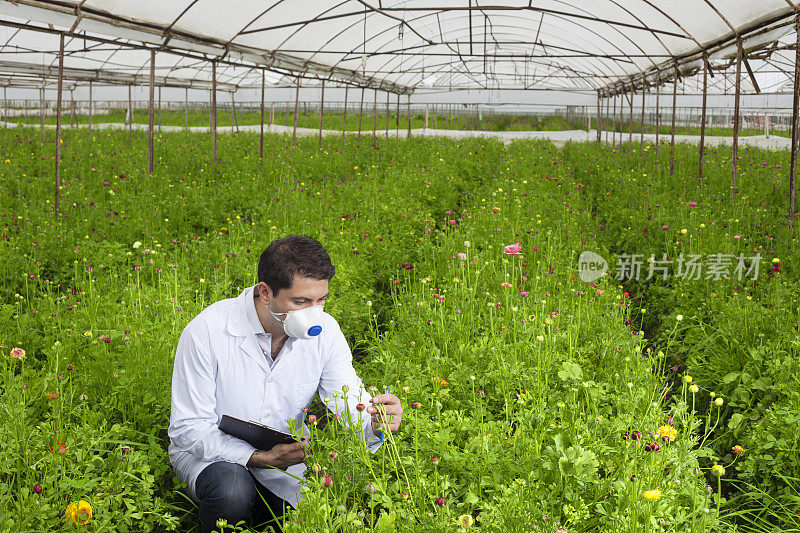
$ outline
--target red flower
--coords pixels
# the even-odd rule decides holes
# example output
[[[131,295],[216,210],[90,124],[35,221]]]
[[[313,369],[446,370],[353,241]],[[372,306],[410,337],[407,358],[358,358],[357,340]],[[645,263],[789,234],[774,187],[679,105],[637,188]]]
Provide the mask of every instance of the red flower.
[[[329,476],[325,476],[322,483],[325,488],[326,488],[330,487],[333,483],[333,479]]]
[[[51,450],[55,453],[65,453],[67,450],[65,443],[57,442],[56,444],[51,446]]]
[[[312,415],[314,414],[310,415],[309,414],[308,419],[309,423],[314,423],[318,420],[317,419],[316,415]]]
[[[363,411],[366,407],[363,403],[359,403],[358,405],[357,403],[356,409],[359,411]]]
[[[443,497],[437,497],[434,503],[438,506],[442,506],[446,505],[447,502],[445,498]]]

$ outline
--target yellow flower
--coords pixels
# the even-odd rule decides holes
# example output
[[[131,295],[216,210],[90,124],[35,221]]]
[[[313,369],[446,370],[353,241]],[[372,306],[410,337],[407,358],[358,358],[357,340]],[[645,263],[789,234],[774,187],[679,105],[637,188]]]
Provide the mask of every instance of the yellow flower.
[[[691,375],[685,375],[684,378],[683,377],[685,383],[691,383],[693,379]]]
[[[693,384],[694,385],[690,385],[689,390],[689,392],[693,393],[693,394],[698,392],[699,391],[699,387],[698,386]]]
[[[657,489],[653,489],[653,490],[644,491],[642,495],[646,499],[650,501],[655,501],[659,499],[661,495],[661,491]]]
[[[722,465],[716,464],[714,465],[713,465],[711,470],[713,475],[720,477],[725,474],[725,469]]]
[[[85,334],[82,334],[86,337],[92,337],[92,332],[93,331],[89,330],[83,333]]]
[[[92,517],[92,509],[90,504],[83,500],[78,500],[80,501],[70,503],[67,507],[64,513],[64,516],[67,521],[70,521],[76,525],[81,526],[87,524]]]
[[[677,433],[676,429],[669,425],[664,425],[659,427],[657,431],[659,435],[663,437],[668,436],[670,442],[674,441],[676,437]]]
[[[460,526],[464,528],[468,528],[472,526],[474,524],[474,520],[472,516],[468,514],[464,514],[459,517],[458,522]]]

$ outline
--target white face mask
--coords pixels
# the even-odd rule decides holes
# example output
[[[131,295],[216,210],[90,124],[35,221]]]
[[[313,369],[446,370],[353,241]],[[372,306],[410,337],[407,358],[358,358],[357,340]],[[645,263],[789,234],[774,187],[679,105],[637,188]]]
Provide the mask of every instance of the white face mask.
[[[322,331],[323,306],[316,305],[297,310],[293,310],[282,313],[275,313],[270,310],[268,306],[265,306],[275,319],[282,323],[284,331],[288,336],[304,339],[310,339],[319,335]],[[283,320],[279,319],[276,315],[288,315]]]

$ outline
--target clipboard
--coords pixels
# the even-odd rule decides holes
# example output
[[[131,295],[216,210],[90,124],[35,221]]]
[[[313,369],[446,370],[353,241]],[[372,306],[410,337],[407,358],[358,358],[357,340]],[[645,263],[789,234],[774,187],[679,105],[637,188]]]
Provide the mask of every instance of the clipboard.
[[[297,442],[294,436],[289,434],[259,423],[251,421],[247,421],[224,414],[218,428],[226,433],[249,443],[257,449],[266,451],[279,444],[287,444]]]

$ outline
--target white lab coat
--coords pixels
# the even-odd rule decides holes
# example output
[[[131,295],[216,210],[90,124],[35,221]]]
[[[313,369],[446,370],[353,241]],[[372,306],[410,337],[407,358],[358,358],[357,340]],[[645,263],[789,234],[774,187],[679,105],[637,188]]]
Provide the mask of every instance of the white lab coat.
[[[352,365],[352,353],[336,320],[327,313],[323,313],[322,334],[308,340],[289,337],[271,368],[257,341],[256,332],[264,332],[255,312],[253,295],[254,287],[248,287],[238,297],[218,301],[203,310],[184,329],[177,346],[172,379],[172,397],[170,423],[168,431],[170,462],[179,481],[189,483],[189,494],[196,502],[195,481],[205,467],[217,461],[227,461],[245,466],[255,448],[246,442],[220,431],[218,425],[224,415],[258,422],[288,432],[287,419],[303,420],[301,409],[308,406],[316,393],[331,400],[327,405],[331,411],[345,415],[341,387],[349,385],[348,402],[355,423],[359,418],[356,406],[359,402],[367,405],[370,395],[363,389]],[[301,501],[300,482],[278,469],[249,468],[257,480],[294,507]],[[364,441],[370,451],[375,452],[382,442],[373,432],[369,414],[361,412]],[[288,468],[288,472],[302,479],[306,465],[302,463]],[[304,433],[309,434],[307,427],[303,425]]]

